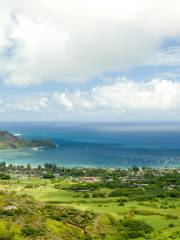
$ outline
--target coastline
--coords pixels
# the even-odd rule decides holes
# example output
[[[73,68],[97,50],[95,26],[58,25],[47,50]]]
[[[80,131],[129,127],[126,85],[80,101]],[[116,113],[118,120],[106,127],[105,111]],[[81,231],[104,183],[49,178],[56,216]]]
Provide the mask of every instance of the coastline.
[[[55,163],[57,165],[67,167],[75,167],[73,166],[83,167],[124,168],[128,168],[134,166],[144,166],[156,168],[176,168],[180,166],[180,150],[179,146],[180,138],[180,132],[179,130],[175,132],[175,128],[180,129],[180,124],[169,123],[163,124],[160,130],[157,130],[161,123],[117,123],[114,125],[111,123],[67,123],[36,123],[27,122],[23,123],[17,122],[10,122],[4,123],[0,122],[0,129],[6,129],[16,134],[21,134],[26,140],[37,139],[50,139],[55,143],[56,147],[55,149],[33,149],[29,148],[13,149],[9,150],[9,149],[0,150],[0,161],[5,161],[8,163],[29,165],[29,163],[34,166],[41,165],[47,162]],[[118,129],[117,133],[114,129]]]

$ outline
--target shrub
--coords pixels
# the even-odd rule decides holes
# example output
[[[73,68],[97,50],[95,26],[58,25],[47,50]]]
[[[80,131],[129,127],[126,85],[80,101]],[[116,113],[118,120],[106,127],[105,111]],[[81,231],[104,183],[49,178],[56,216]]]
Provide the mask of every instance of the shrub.
[[[43,178],[46,179],[54,179],[56,177],[51,173],[47,173],[43,175]]]
[[[42,235],[43,231],[43,229],[38,227],[39,228],[36,228],[32,226],[25,226],[22,230],[22,234],[26,237],[38,235]]]
[[[173,198],[179,198],[180,196],[180,195],[179,191],[171,191],[169,194],[170,197]]]
[[[0,174],[0,179],[3,180],[9,180],[10,179],[10,175],[4,174]]]
[[[56,207],[48,205],[49,206],[46,206],[47,213],[49,217],[57,221],[64,221],[65,223],[69,223],[80,227],[84,227],[91,223],[92,221],[97,215],[96,213],[88,211],[82,211],[74,208],[64,207]]]
[[[124,220],[120,220],[120,230],[122,231],[123,229],[127,232],[129,237],[132,238],[144,237],[146,233],[147,234],[150,233],[154,230],[153,229],[150,225],[145,223],[144,221],[131,219],[122,219]]]
[[[118,206],[124,206],[125,205],[124,202],[119,202]]]
[[[166,215],[166,219],[178,219],[178,216],[172,215],[168,214],[170,215]]]
[[[97,198],[98,196],[98,194],[97,193],[93,193],[92,196],[93,198]]]
[[[85,198],[89,198],[90,196],[90,194],[88,193],[84,193],[83,197]]]
[[[175,227],[175,224],[174,223],[170,223],[169,226],[170,228]]]

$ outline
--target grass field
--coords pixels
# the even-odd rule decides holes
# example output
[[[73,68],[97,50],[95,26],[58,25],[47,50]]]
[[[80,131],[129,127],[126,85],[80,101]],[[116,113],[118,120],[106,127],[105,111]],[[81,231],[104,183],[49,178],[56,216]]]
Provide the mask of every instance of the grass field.
[[[156,199],[149,201],[141,202],[133,201],[129,201],[125,202],[122,207],[118,202],[119,197],[92,198],[94,197],[84,198],[82,193],[78,193],[73,191],[67,190],[63,190],[55,189],[55,185],[53,181],[40,179],[32,179],[0,181],[0,189],[7,191],[14,191],[20,194],[28,194],[33,196],[37,200],[43,202],[54,204],[72,206],[84,210],[89,210],[100,213],[108,213],[119,219],[125,216],[132,216],[136,219],[143,220],[154,228],[154,232],[162,237],[158,239],[180,239],[178,236],[175,236],[177,231],[180,231],[180,202],[178,199],[174,200],[170,199]],[[66,186],[73,183],[63,180],[59,182],[62,186]],[[103,189],[103,191],[109,191],[109,189]]]

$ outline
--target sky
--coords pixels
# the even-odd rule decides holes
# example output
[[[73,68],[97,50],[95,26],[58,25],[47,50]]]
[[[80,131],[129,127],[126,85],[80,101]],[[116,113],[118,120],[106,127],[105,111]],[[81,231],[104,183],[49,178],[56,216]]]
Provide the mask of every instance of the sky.
[[[93,0],[89,1],[81,0],[33,0],[29,1],[19,0],[0,0],[0,121],[8,121],[126,121],[180,121],[180,0]]]

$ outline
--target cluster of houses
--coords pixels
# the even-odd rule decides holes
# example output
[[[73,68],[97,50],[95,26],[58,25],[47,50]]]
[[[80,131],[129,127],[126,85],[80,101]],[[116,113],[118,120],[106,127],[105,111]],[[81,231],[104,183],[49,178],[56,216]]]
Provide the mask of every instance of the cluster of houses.
[[[90,183],[94,183],[99,182],[102,180],[98,177],[90,176],[85,177],[87,176],[82,176],[84,177],[76,177],[78,178],[71,177],[70,180],[73,181],[83,182]]]

